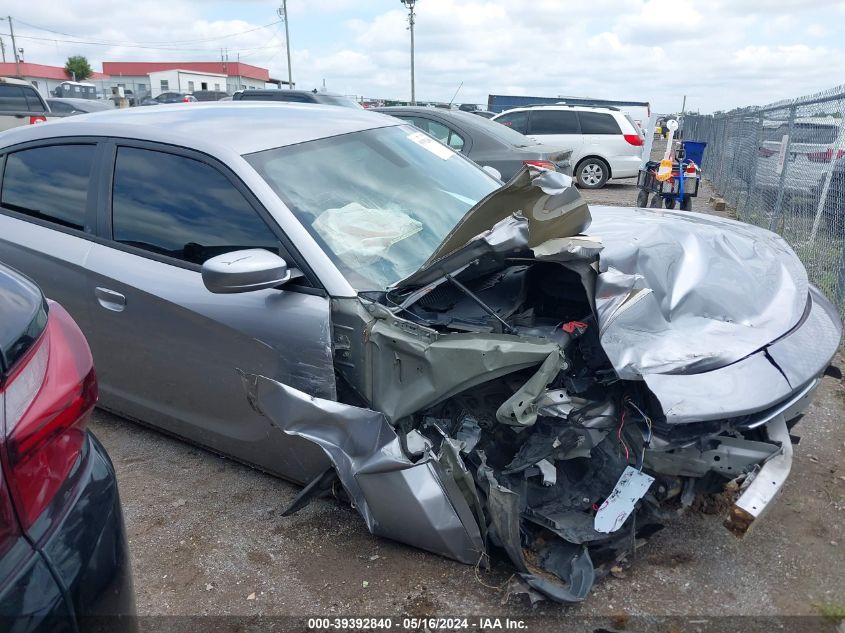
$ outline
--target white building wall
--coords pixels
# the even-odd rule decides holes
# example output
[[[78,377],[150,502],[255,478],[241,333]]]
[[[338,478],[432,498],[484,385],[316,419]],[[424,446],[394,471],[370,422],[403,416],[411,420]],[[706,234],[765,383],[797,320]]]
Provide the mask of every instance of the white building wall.
[[[151,96],[155,97],[164,92],[174,92],[189,93],[201,90],[226,90],[227,77],[221,74],[205,73],[175,69],[155,72],[149,74],[149,80],[151,87]]]

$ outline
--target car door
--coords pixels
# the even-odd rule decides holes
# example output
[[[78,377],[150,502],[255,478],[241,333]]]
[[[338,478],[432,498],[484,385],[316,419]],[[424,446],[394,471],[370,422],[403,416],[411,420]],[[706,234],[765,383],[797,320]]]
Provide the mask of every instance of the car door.
[[[60,302],[85,332],[90,330],[88,290],[85,261],[93,245],[96,216],[96,180],[93,176],[98,154],[102,151],[96,140],[67,138],[60,141],[30,143],[20,146],[0,157],[3,178],[0,196],[0,260],[29,276],[39,285],[46,296]]]
[[[585,155],[600,156],[608,162],[614,177],[626,177],[636,173],[641,159],[641,148],[630,144],[625,140],[622,130],[612,114],[604,112],[580,111],[578,116],[584,141]]]
[[[332,399],[336,396],[329,336],[329,303],[326,295],[306,279],[282,288],[232,294],[212,294],[202,283],[200,265],[216,254],[251,248],[265,248],[277,253],[295,266],[280,230],[243,184],[227,168],[203,155],[153,144],[118,141],[110,144],[100,186],[99,231],[106,239],[94,245],[86,261],[92,305],[92,326],[89,341],[98,371],[103,406],[298,482],[309,479],[329,463],[317,446],[281,433],[250,406],[241,375],[265,375],[314,396]]]
[[[574,110],[566,109],[535,109],[530,112],[527,135],[545,145],[572,150],[571,165],[576,165],[585,154],[584,141],[577,114]]]

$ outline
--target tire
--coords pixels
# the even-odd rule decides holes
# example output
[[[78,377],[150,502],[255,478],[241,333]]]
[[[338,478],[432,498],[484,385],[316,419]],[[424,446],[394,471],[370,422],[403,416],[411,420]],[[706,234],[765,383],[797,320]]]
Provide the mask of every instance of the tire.
[[[684,211],[692,211],[692,196],[685,196],[681,202],[680,209]]]
[[[585,189],[597,189],[603,187],[606,183],[609,177],[609,166],[602,160],[598,158],[587,158],[578,164],[575,173],[578,186]]]
[[[667,209],[673,209],[675,208],[677,199],[673,197],[668,197],[664,198],[664,207]]]
[[[644,190],[639,190],[636,201],[636,206],[642,208],[646,208],[648,204],[648,191]]]

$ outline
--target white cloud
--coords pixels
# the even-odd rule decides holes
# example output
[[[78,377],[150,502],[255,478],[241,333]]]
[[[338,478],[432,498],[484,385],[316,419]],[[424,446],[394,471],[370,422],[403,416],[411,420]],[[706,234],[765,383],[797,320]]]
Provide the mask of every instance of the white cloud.
[[[424,0],[417,3],[416,48],[417,98],[448,100],[463,80],[457,101],[485,103],[488,94],[572,95],[649,100],[658,111],[677,110],[685,94],[691,107],[706,111],[768,102],[829,88],[842,81],[833,70],[845,66],[845,51],[826,26],[842,20],[842,0],[766,0],[716,0],[698,3],[657,0]],[[227,15],[237,15],[236,7],[250,8],[249,15],[265,15],[265,20],[217,19],[221,5],[194,0],[148,0],[142,3],[99,0],[76,0],[73,5],[9,0],[3,11],[19,17],[18,32],[46,39],[20,39],[28,61],[60,64],[71,54],[86,54],[98,70],[102,61],[219,59],[219,48],[228,46],[232,60],[239,50],[243,61],[270,68],[272,76],[286,76],[282,24],[222,39],[215,38],[252,29],[276,20],[276,3],[252,2],[226,6]],[[392,0],[376,15],[357,0],[289,0],[294,78],[303,89],[319,86],[324,78],[330,89],[372,97],[405,98],[409,96],[409,37],[406,10]],[[116,45],[100,46],[55,41],[69,38],[33,29],[23,22]],[[318,21],[336,35],[329,41],[302,25]],[[118,42],[148,43],[149,49]]]

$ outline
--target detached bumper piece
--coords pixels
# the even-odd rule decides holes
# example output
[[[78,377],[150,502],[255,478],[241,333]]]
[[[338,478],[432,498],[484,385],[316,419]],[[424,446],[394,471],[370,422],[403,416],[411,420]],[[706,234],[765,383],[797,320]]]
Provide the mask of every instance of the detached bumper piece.
[[[780,444],[780,451],[773,455],[756,471],[747,476],[740,496],[730,510],[725,526],[738,537],[743,537],[753,525],[756,520],[763,516],[781,491],[791,471],[793,456],[792,444],[784,416],[779,416],[765,427],[769,440]]]

